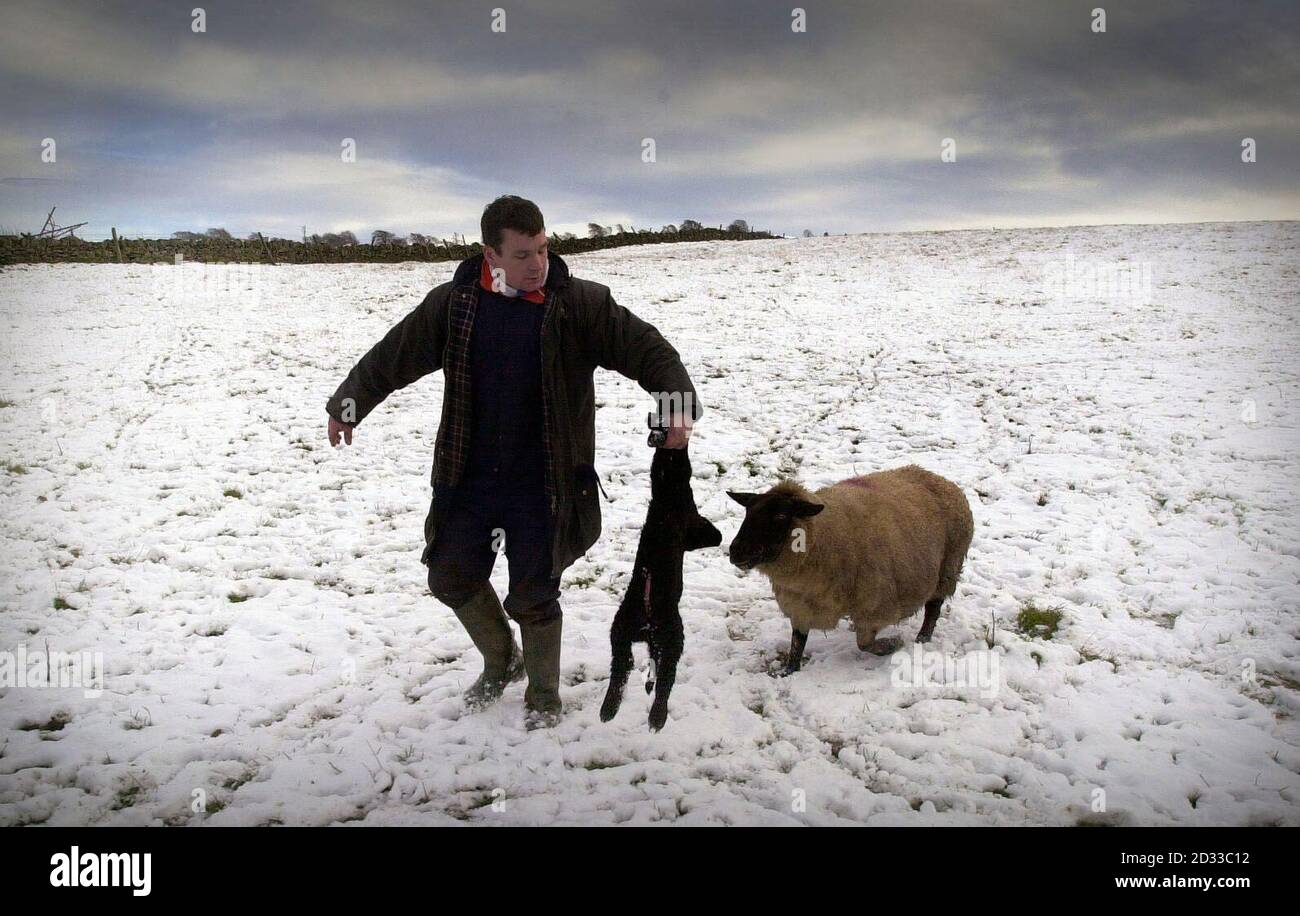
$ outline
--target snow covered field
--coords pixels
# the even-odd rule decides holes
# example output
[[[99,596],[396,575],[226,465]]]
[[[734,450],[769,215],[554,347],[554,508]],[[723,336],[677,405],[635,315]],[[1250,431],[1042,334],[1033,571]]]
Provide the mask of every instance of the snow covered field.
[[[0,743],[0,824],[844,824],[1300,824],[1300,488],[1299,223],[933,233],[654,246],[567,258],[574,273],[610,285],[617,300],[657,325],[681,352],[706,408],[691,445],[700,510],[724,532],[723,548],[688,554],[683,609],[688,639],[667,728],[652,735],[637,674],[613,723],[597,720],[609,662],[607,629],[626,583],[649,492],[645,393],[615,373],[598,374],[598,467],[608,494],[601,541],[565,575],[564,723],[550,732],[522,729],[522,684],[486,714],[464,715],[458,697],[481,663],[452,614],[429,595],[419,558],[442,379],[437,373],[394,395],[360,426],[351,449],[327,446],[323,403],[358,357],[455,266],[34,266],[0,272],[3,573],[0,582]],[[743,512],[723,491],[765,489],[786,473],[811,486],[914,461],[961,484],[971,500],[977,530],[962,582],[927,648],[957,669],[927,686],[899,659],[862,655],[847,628],[812,635],[801,674],[772,678],[789,636],[764,578],[734,570],[724,554]],[[103,659],[103,691],[17,684],[38,676],[46,650]],[[1032,627],[1034,610],[1061,612],[1057,629]],[[909,654],[919,616],[897,629]],[[505,593],[504,559],[493,581]]]

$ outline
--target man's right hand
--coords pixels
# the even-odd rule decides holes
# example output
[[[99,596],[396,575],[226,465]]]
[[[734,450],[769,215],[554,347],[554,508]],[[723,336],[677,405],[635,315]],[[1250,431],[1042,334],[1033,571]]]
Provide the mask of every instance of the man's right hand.
[[[348,445],[352,445],[352,435],[354,426],[345,424],[337,421],[330,416],[328,426],[328,436],[331,447],[338,447],[341,438]]]

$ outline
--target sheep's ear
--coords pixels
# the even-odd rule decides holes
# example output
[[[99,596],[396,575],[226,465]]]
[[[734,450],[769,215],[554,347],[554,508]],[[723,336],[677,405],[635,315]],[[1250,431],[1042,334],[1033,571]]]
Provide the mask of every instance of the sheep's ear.
[[[823,510],[824,505],[811,502],[799,499],[795,499],[791,501],[790,515],[797,517],[809,517],[814,516]]]
[[[727,495],[738,503],[747,508],[749,507],[763,494],[750,492],[740,492],[727,490]]]

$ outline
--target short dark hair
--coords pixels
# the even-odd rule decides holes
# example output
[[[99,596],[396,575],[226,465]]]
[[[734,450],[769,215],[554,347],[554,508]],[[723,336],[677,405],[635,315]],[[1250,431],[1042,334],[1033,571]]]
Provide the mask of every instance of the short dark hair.
[[[544,231],[544,221],[542,213],[534,202],[515,195],[503,195],[490,203],[484,210],[481,220],[481,232],[483,243],[499,252],[503,241],[505,228],[530,236],[534,236]]]

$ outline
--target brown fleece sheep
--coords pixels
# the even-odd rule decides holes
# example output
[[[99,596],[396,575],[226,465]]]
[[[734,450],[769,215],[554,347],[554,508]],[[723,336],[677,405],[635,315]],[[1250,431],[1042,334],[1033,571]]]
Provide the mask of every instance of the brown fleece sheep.
[[[901,642],[875,639],[879,630],[910,617],[924,605],[926,613],[916,641],[929,641],[943,601],[952,595],[973,535],[973,519],[966,497],[955,484],[914,464],[845,480],[811,493],[795,481],[783,480],[765,493],[727,493],[746,508],[746,517],[729,550],[731,562],[743,570],[756,569],[771,580],[776,601],[792,625],[791,649],[785,673],[797,672],[810,629],[833,629],[845,616],[854,622],[858,648],[880,653],[892,652]]]

